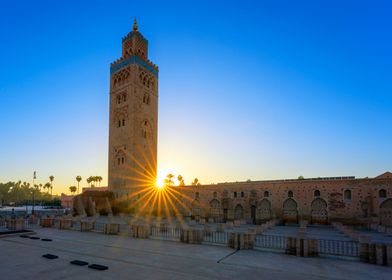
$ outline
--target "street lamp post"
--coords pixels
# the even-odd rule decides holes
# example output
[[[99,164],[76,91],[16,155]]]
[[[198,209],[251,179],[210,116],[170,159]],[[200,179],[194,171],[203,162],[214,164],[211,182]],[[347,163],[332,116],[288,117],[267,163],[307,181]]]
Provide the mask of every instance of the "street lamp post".
[[[32,215],[34,215],[35,199],[35,183],[36,175],[36,171],[34,171],[33,176],[33,187],[32,198],[33,202],[32,209]]]

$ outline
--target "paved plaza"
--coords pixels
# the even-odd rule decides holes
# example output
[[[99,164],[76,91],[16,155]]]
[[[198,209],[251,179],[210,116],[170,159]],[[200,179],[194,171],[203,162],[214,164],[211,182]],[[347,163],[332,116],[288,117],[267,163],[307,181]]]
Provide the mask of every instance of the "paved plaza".
[[[0,274],[2,279],[275,279],[392,279],[392,268],[361,263],[357,261],[351,261],[327,258],[302,258],[288,255],[251,250],[235,250],[222,246],[194,245],[168,241],[145,239],[136,239],[124,236],[105,235],[92,232],[67,231],[54,229],[36,228],[36,236],[49,238],[54,241],[48,242],[11,236],[0,238]],[[98,271],[84,267],[72,265],[68,262],[76,259],[108,266],[108,271]],[[50,260],[40,257],[48,253],[58,255],[58,259]]]

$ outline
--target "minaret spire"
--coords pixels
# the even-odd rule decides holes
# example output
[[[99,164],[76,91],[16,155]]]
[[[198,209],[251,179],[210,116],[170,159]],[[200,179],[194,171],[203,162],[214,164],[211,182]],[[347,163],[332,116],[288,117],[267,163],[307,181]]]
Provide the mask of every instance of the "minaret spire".
[[[136,19],[136,16],[134,19],[133,27],[133,31],[137,32],[138,31],[138,27]]]

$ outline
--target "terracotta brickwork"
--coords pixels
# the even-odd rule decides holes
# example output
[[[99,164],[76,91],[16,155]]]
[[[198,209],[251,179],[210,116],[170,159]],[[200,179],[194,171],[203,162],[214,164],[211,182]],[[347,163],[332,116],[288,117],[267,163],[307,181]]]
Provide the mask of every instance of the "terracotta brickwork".
[[[312,223],[325,224],[337,221],[354,224],[380,223],[386,225],[392,225],[392,178],[354,179],[355,178],[343,179],[320,178],[320,179],[261,181],[255,182],[227,183],[208,185],[177,187],[172,187],[170,192],[174,206],[169,206],[172,215],[176,214],[174,208],[183,216],[187,216],[193,219],[213,219],[218,222],[238,220],[244,220],[250,223],[261,223],[274,217],[288,223],[297,223],[301,220],[307,220]],[[139,198],[133,194],[139,192],[143,193],[142,189],[136,188],[130,192],[130,204],[136,206],[135,211],[139,210],[137,205],[144,205],[143,195]]]
[[[157,150],[157,124],[158,102],[158,67],[148,60],[148,42],[139,31],[135,21],[133,30],[122,39],[122,57],[111,64],[110,91],[109,149],[108,180],[109,189],[115,193],[115,197],[120,198],[127,195],[129,187],[150,185],[155,181]]]

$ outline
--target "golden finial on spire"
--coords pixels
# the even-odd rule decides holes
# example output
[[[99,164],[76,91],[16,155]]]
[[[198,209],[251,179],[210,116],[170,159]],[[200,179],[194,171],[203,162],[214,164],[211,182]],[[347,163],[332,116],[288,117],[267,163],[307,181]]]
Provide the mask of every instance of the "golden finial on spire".
[[[134,18],[133,31],[137,31],[136,32],[138,31],[138,27],[136,19],[136,17]]]

